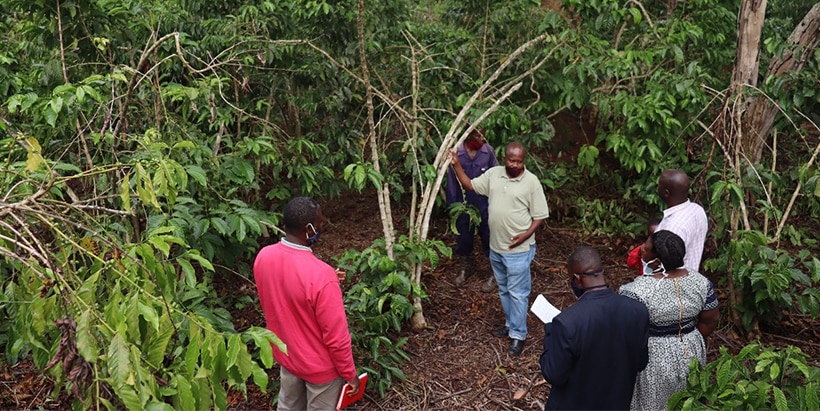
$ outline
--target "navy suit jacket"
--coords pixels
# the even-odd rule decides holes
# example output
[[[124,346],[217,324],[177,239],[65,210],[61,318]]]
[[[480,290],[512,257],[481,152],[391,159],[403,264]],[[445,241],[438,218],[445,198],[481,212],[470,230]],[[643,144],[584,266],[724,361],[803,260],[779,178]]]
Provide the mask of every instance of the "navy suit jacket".
[[[608,289],[586,291],[579,300],[545,325],[544,351],[540,358],[540,365],[543,376],[552,386],[545,409],[567,410],[572,409],[629,409],[637,374],[647,366],[648,358],[649,315],[645,305],[635,300],[617,294]]]

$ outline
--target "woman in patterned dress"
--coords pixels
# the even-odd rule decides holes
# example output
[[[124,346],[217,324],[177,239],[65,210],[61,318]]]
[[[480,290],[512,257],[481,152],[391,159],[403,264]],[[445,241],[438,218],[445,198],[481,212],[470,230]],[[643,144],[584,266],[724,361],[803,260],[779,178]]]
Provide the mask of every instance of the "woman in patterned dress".
[[[711,282],[695,270],[684,268],[685,244],[679,236],[669,231],[663,230],[656,232],[646,240],[642,253],[644,275],[621,287],[620,293],[643,303],[647,306],[650,319],[649,362],[645,370],[640,373],[636,382],[631,405],[632,410],[666,410],[666,405],[672,394],[685,389],[691,359],[696,357],[703,366],[706,361],[706,347],[705,340],[715,328],[719,319],[718,302]]]

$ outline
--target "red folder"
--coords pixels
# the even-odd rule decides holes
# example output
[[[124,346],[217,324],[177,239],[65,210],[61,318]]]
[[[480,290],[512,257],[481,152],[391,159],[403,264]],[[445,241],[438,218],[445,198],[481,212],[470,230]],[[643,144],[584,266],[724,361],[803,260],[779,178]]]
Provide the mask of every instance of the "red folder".
[[[338,400],[336,409],[339,411],[360,399],[363,395],[365,391],[366,385],[368,378],[367,372],[361,373],[358,378],[360,383],[359,391],[354,395],[349,395],[353,388],[347,382],[343,386]]]

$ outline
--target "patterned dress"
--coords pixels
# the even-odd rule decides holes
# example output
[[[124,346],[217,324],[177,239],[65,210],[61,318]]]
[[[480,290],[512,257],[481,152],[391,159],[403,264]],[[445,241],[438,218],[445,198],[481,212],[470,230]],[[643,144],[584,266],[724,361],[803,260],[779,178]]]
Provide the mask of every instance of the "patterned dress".
[[[714,309],[719,305],[711,282],[699,273],[690,270],[682,277],[658,279],[650,276],[642,276],[619,288],[621,294],[644,303],[648,307],[650,321],[649,360],[647,367],[639,374],[636,382],[631,405],[631,410],[664,410],[671,395],[686,388],[689,365],[692,358],[696,358],[703,366],[706,361],[706,349],[704,339],[696,327],[698,314],[702,311]]]

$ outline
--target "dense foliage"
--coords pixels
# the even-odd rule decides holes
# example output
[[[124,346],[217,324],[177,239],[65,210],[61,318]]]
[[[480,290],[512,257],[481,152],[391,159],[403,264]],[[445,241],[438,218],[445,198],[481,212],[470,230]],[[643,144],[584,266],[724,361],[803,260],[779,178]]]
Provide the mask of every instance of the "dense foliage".
[[[721,347],[719,358],[702,368],[696,360],[692,361],[686,389],[673,395],[668,404],[670,409],[685,410],[743,409],[751,410],[766,409],[782,411],[797,409],[817,409],[820,405],[820,368],[809,365],[808,356],[798,348],[788,347],[780,350],[763,346],[755,342],[745,346],[735,355],[731,355],[725,347]]]
[[[532,0],[488,1],[224,1],[83,0],[72,2],[0,0],[4,13],[0,20],[0,162],[0,316],[0,347],[8,364],[30,357],[36,366],[58,379],[58,389],[74,392],[74,408],[182,409],[225,408],[227,389],[244,390],[249,380],[267,390],[272,343],[282,343],[264,328],[234,329],[226,301],[211,286],[216,275],[252,283],[249,263],[263,237],[277,236],[282,204],[295,194],[332,198],[346,189],[387,184],[393,204],[416,202],[417,188],[441,176],[432,164],[455,119],[466,106],[469,121],[476,120],[508,90],[515,90],[480,125],[499,152],[509,140],[520,140],[530,148],[529,166],[548,189],[551,209],[593,233],[642,233],[642,219],[659,205],[655,182],[664,167],[682,168],[696,177],[696,197],[708,208],[715,227],[713,271],[731,271],[746,298],[737,308],[743,313],[742,327],[753,328],[759,317],[793,309],[817,317],[820,302],[816,230],[805,224],[820,214],[816,165],[819,56],[803,49],[808,62],[801,71],[770,77],[762,67],[759,91],[783,108],[775,121],[779,140],[758,163],[727,167],[735,149],[710,135],[708,127],[723,102],[734,58],[737,5],[732,1],[694,0],[675,6],[606,0],[567,0],[559,11]],[[351,250],[338,261],[361,275],[362,282],[346,291],[358,362],[373,374],[380,394],[402,373],[403,341],[391,338],[413,314],[412,298],[435,298],[409,281],[415,266],[432,267],[450,252],[441,242],[400,235],[393,246],[380,239],[366,250]],[[793,47],[785,39],[812,5],[777,4],[768,12],[761,60],[764,65]],[[748,209],[744,230],[734,230],[729,209]],[[539,36],[539,43],[511,59],[513,50]],[[473,101],[472,96],[484,84],[492,84]]]

